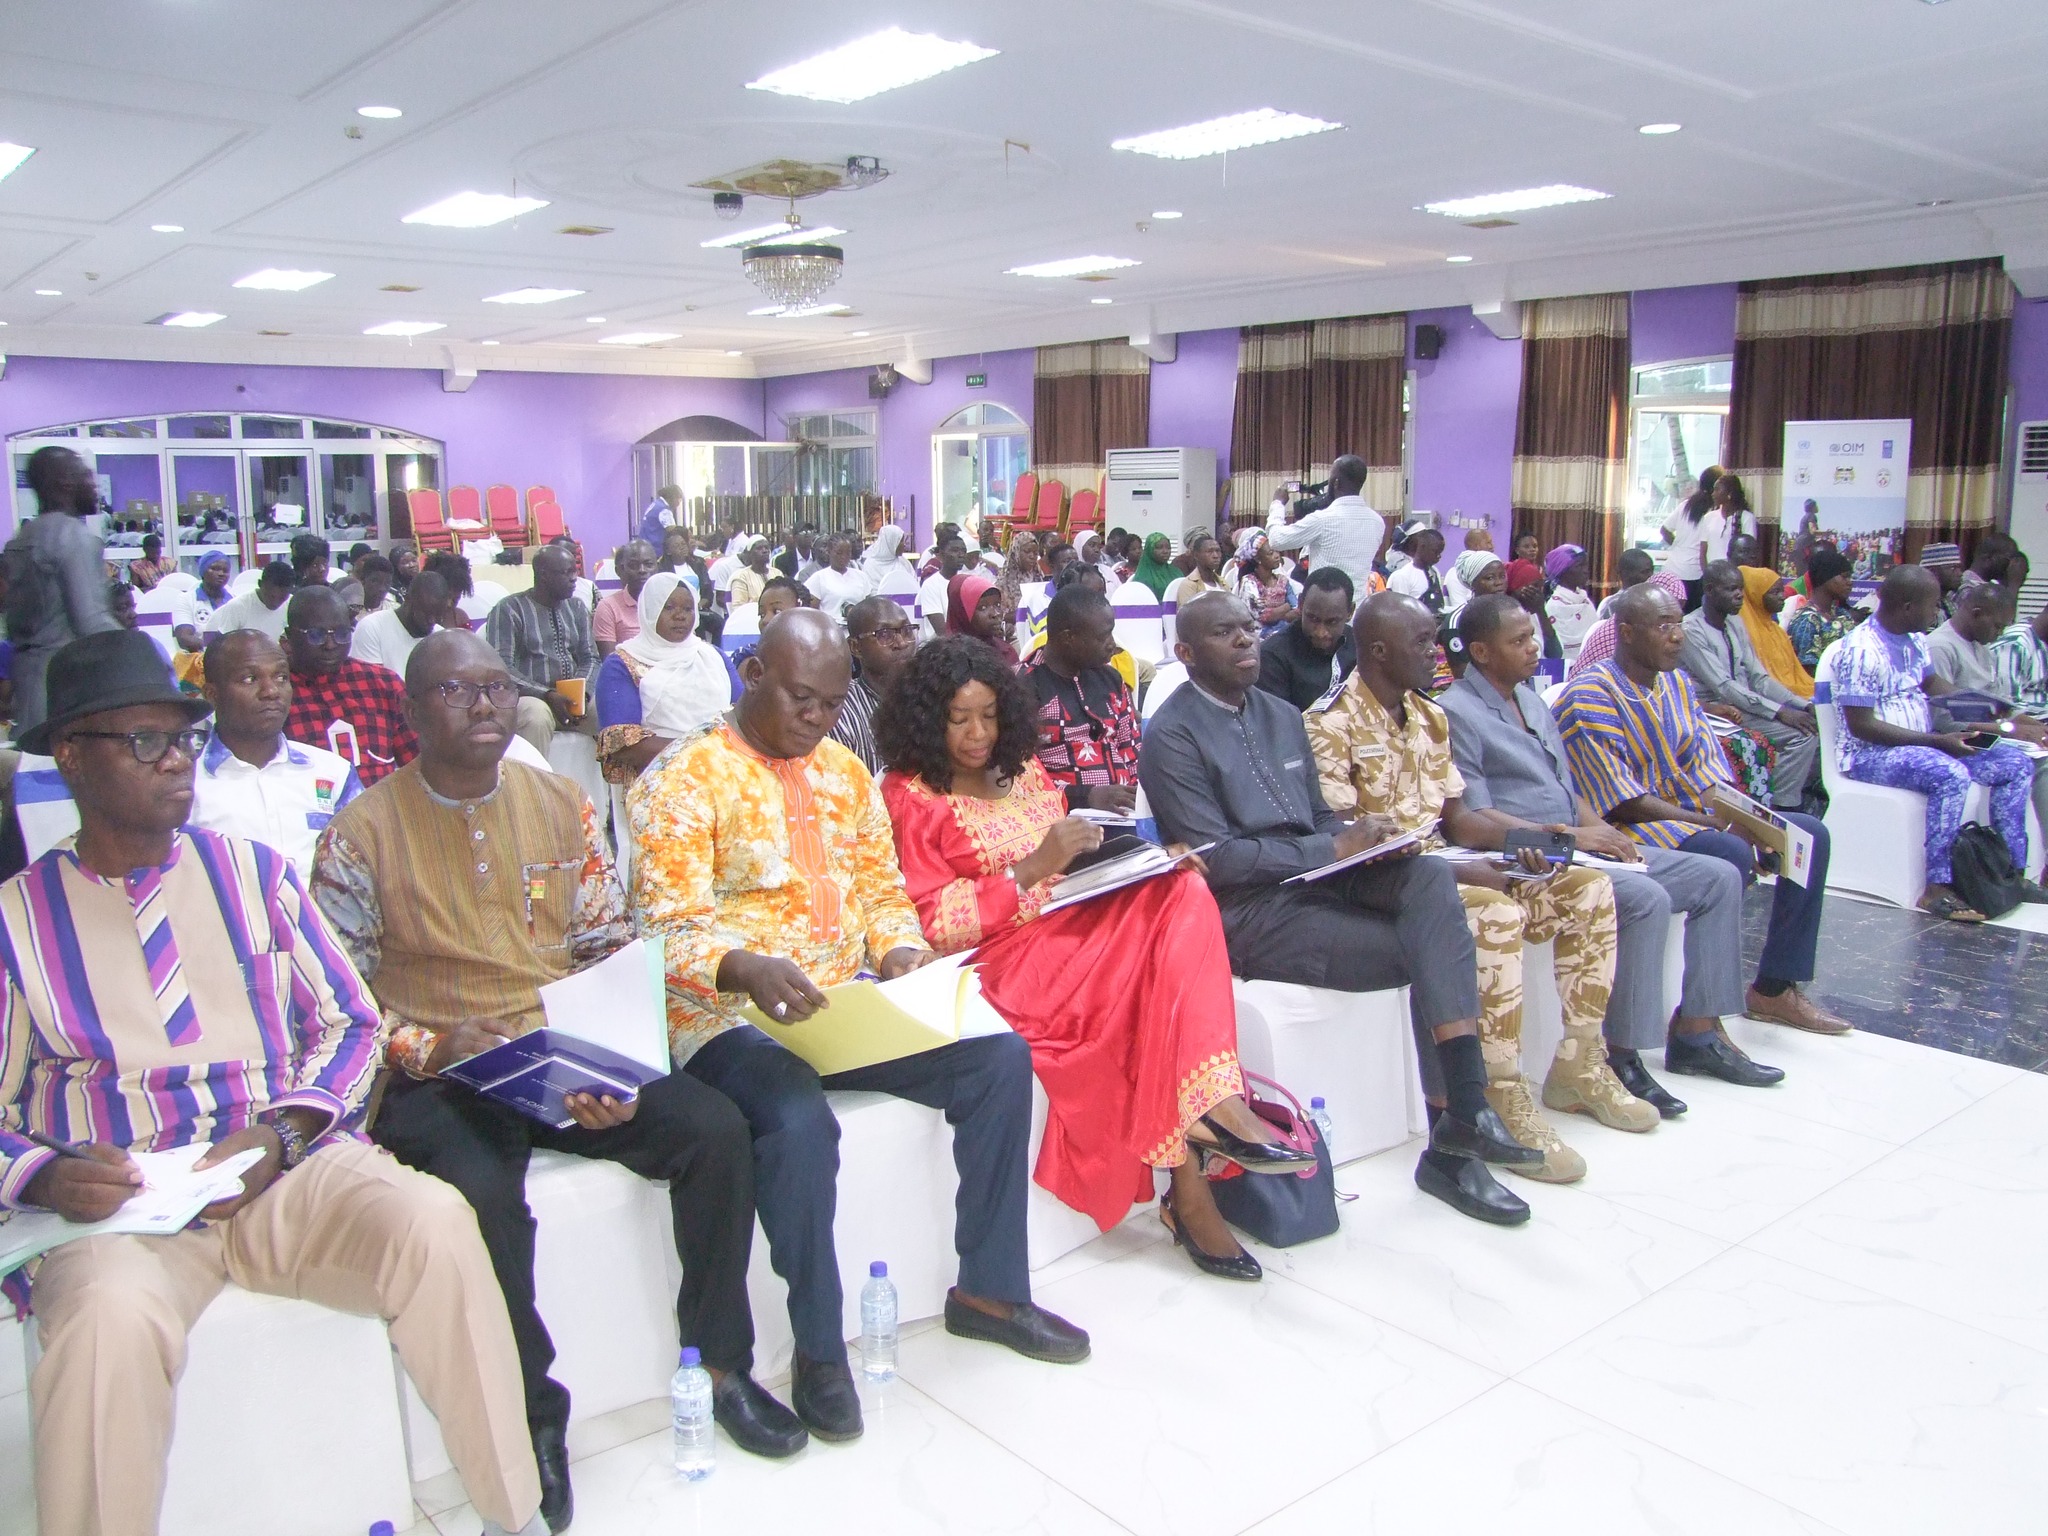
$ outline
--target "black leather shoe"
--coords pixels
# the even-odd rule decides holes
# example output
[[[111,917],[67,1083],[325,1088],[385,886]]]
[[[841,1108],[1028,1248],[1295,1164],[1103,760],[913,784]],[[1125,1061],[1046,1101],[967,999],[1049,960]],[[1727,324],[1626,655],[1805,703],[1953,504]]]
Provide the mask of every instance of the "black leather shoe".
[[[559,1536],[572,1524],[574,1509],[569,1456],[566,1446],[566,1426],[557,1424],[529,1426],[541,1490],[540,1514],[553,1536]]]
[[[1634,1096],[1652,1105],[1664,1119],[1678,1118],[1686,1113],[1689,1105],[1673,1095],[1650,1074],[1639,1056],[1632,1053],[1628,1058],[1610,1058],[1610,1068],[1626,1089]]]
[[[1255,1282],[1262,1279],[1263,1271],[1259,1261],[1248,1252],[1243,1251],[1231,1256],[1214,1255],[1198,1246],[1192,1238],[1181,1230],[1172,1210],[1170,1197],[1162,1197],[1161,1216],[1176,1245],[1186,1250],[1197,1269],[1220,1278]]]
[[[808,1432],[797,1416],[742,1371],[733,1370],[718,1381],[713,1392],[714,1420],[741,1449],[755,1455],[778,1460],[796,1454],[808,1443]]]
[[[1717,1028],[1693,1034],[1672,1034],[1667,1041],[1665,1065],[1667,1071],[1681,1074],[1713,1077],[1738,1086],[1760,1087],[1775,1085],[1785,1077],[1784,1070],[1753,1062]]]
[[[1207,1114],[1199,1122],[1215,1139],[1212,1143],[1190,1138],[1189,1144],[1200,1153],[1232,1163],[1250,1173],[1271,1174],[1297,1173],[1316,1164],[1316,1155],[1282,1144],[1249,1141],[1224,1127]]]
[[[1014,1304],[1009,1319],[998,1318],[962,1303],[949,1291],[945,1302],[944,1319],[946,1330],[955,1336],[1000,1344],[1022,1355],[1051,1363],[1080,1363],[1091,1353],[1088,1333],[1030,1303]]]
[[[1479,1159],[1459,1158],[1455,1173],[1447,1172],[1426,1152],[1419,1162],[1414,1176],[1418,1188],[1471,1218],[1502,1226],[1515,1226],[1528,1222],[1531,1213],[1529,1205],[1498,1182]]]
[[[1492,1106],[1483,1106],[1474,1120],[1469,1122],[1458,1119],[1447,1111],[1438,1116],[1430,1138],[1430,1148],[1454,1157],[1472,1158],[1504,1166],[1531,1166],[1543,1163],[1545,1154],[1541,1149],[1526,1146],[1515,1139]]]
[[[844,1442],[859,1438],[864,1433],[861,1406],[849,1364],[845,1359],[830,1362],[812,1361],[798,1352],[793,1357],[792,1384],[792,1407],[811,1433],[828,1442]]]

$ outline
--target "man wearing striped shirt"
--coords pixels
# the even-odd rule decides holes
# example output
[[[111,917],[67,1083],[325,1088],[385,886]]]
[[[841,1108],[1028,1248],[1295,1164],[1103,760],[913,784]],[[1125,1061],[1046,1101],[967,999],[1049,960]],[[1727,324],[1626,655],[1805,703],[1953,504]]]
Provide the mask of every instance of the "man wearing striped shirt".
[[[1758,847],[1714,802],[1714,785],[1730,781],[1726,764],[1691,680],[1680,668],[1685,635],[1679,603],[1658,586],[1647,584],[1624,591],[1615,609],[1616,656],[1585,669],[1567,684],[1554,710],[1578,788],[1604,818],[1649,846],[1713,855],[1733,863],[1747,884],[1757,871]],[[1850,1025],[1809,998],[1801,986],[1813,979],[1830,846],[1828,830],[1817,817],[1780,812],[1815,840],[1807,886],[1777,879],[1770,924],[1755,980],[1745,996],[1747,1016],[1820,1033],[1845,1033]],[[1743,1086],[1766,1086],[1782,1079],[1782,1071],[1754,1063],[1729,1040],[1716,1021],[1688,1020],[1691,1030],[1674,1029],[1667,1046],[1666,1067],[1673,1072],[1715,1076]]]
[[[31,1294],[44,1351],[31,1381],[42,1529],[140,1536],[156,1530],[186,1332],[226,1283],[385,1318],[401,1358],[439,1420],[470,1498],[491,1531],[538,1531],[539,1483],[527,1439],[513,1337],[485,1249],[460,1195],[364,1144],[362,1111],[379,1058],[380,1019],[359,978],[283,854],[242,839],[186,828],[208,704],[180,694],[152,640],[117,630],[76,641],[51,658],[48,719],[24,735],[24,750],[52,754],[78,805],[81,828],[0,890],[0,1206],[51,1210],[78,1224],[115,1216],[143,1180],[131,1155],[208,1143],[200,1167],[259,1150],[240,1195],[207,1207],[198,1226],[169,1236],[105,1234],[66,1241],[33,1267]]]

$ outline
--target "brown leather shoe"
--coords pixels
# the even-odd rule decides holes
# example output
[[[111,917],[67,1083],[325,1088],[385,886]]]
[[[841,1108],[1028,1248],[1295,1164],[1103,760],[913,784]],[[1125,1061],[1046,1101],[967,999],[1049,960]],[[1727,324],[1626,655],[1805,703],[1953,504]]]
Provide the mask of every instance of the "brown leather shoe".
[[[1745,1001],[1745,1016],[1761,1021],[1777,1023],[1810,1032],[1831,1035],[1848,1034],[1854,1029],[1851,1023],[1814,1002],[1796,985],[1774,998],[1763,996],[1753,987],[1748,990]]]

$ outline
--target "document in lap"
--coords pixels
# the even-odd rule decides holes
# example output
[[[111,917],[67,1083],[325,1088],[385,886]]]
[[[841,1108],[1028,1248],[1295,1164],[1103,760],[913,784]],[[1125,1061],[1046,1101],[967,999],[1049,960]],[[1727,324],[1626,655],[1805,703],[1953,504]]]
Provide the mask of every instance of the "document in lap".
[[[1089,866],[1060,880],[1040,911],[1046,914],[1100,897],[1170,872],[1177,867],[1182,858],[1153,843],[1143,843],[1128,851]],[[1213,844],[1192,851],[1200,853]]]
[[[1809,883],[1814,844],[1813,837],[1767,805],[1745,794],[1731,785],[1717,782],[1712,791],[1715,802],[1745,831],[1753,835],[1760,844],[1780,857],[1777,874],[1804,888]]]
[[[207,1205],[243,1195],[242,1175],[262,1160],[262,1148],[250,1148],[213,1168],[195,1171],[192,1165],[212,1147],[202,1142],[162,1151],[130,1154],[144,1178],[144,1186],[111,1217],[91,1223],[74,1223],[52,1211],[0,1212],[0,1276],[64,1243],[97,1235],[172,1235],[186,1228]]]
[[[903,1058],[959,1041],[965,1023],[971,1026],[980,991],[973,981],[971,954],[948,955],[892,981],[863,978],[822,989],[829,1005],[803,1021],[779,1022],[749,1002],[740,1010],[752,1024],[808,1062],[822,1077]],[[985,1032],[970,1026],[966,1033]]]
[[[1318,881],[1359,865],[1370,863],[1421,843],[1434,833],[1438,824],[1433,820],[1426,826],[1408,833],[1401,834],[1354,854],[1290,878],[1282,883],[1301,883]]]
[[[623,1102],[635,1099],[641,1087],[667,1075],[671,1067],[665,1005],[664,948],[661,940],[636,939],[596,965],[538,989],[547,1025],[456,1064],[442,1074],[544,1123],[563,1128],[574,1123],[563,1101],[569,1093],[608,1095]]]

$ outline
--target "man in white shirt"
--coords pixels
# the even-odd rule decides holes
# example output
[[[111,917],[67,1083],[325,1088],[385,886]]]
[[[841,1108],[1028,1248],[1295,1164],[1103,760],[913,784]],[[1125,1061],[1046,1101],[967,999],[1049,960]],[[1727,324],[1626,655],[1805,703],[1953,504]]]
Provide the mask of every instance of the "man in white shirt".
[[[179,645],[187,652],[201,652],[204,647],[206,633],[215,629],[214,615],[232,601],[227,590],[232,565],[226,555],[214,554],[207,557],[201,565],[199,586],[173,601],[173,634]]]
[[[289,661],[280,646],[263,635],[243,630],[221,635],[205,651],[206,696],[214,705],[213,734],[198,762],[191,825],[248,839],[282,852],[304,882],[310,875],[316,841],[334,814],[362,791],[351,763],[328,749],[283,738],[292,695]]]
[[[925,638],[936,639],[945,635],[950,581],[968,566],[969,554],[964,538],[956,531],[942,537],[936,547],[938,570],[921,584],[918,599],[918,616],[922,622]]]
[[[264,567],[255,589],[234,599],[215,611],[206,633],[224,634],[243,629],[257,629],[274,641],[281,641],[287,621],[286,606],[297,583],[291,564],[274,560]]]
[[[1385,532],[1385,519],[1364,502],[1361,494],[1367,477],[1367,465],[1356,455],[1342,455],[1332,466],[1330,487],[1334,497],[1326,507],[1297,521],[1269,531],[1269,544],[1285,552],[1301,552],[1314,568],[1333,567],[1344,571],[1358,592],[1366,592]]]
[[[846,533],[832,533],[826,545],[828,564],[812,573],[805,583],[816,599],[820,609],[836,620],[842,620],[846,608],[872,594],[872,586],[862,568],[852,563],[852,541]]]
[[[446,582],[438,572],[428,570],[417,575],[398,606],[367,614],[356,623],[349,653],[354,659],[385,667],[402,677],[413,648],[438,626],[449,624],[450,596]]]
[[[1293,496],[1298,487],[1283,483],[1275,492],[1267,514],[1266,525],[1269,532],[1284,525],[1292,505]]]

